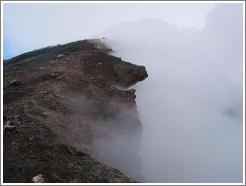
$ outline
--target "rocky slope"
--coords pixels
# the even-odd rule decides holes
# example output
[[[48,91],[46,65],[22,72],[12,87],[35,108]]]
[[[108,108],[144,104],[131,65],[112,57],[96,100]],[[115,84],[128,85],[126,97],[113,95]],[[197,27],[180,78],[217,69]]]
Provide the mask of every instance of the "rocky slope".
[[[134,89],[126,89],[132,85],[143,80],[148,76],[145,67],[131,64],[108,54],[109,50],[98,40],[84,40],[67,44],[44,48],[23,54],[6,61],[4,65],[4,103],[3,170],[4,182],[125,182],[136,182],[130,177],[141,178],[140,163],[138,155],[139,142],[141,134],[141,126],[136,107]]]

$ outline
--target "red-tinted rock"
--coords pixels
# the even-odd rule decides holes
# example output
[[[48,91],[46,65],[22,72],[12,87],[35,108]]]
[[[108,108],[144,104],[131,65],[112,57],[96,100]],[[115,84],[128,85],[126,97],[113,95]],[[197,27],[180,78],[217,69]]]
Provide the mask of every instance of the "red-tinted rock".
[[[99,47],[88,41],[77,41],[69,44],[46,48],[26,53],[9,60],[4,66],[4,103],[4,117],[9,118],[14,114],[18,114],[19,125],[17,134],[4,134],[4,182],[31,182],[33,177],[42,173],[47,181],[54,181],[66,182],[74,180],[88,182],[119,182],[117,181],[128,182],[134,181],[117,172],[113,173],[102,165],[98,168],[89,157],[91,163],[88,170],[78,168],[81,163],[76,154],[80,152],[86,153],[106,164],[122,171],[129,176],[141,177],[138,153],[139,144],[141,133],[141,125],[135,103],[135,90],[121,90],[114,86],[128,87],[148,77],[145,67],[131,64],[108,54]],[[107,175],[101,178],[91,170],[99,169]],[[12,78],[24,83],[15,83],[11,86],[6,82]],[[76,148],[70,152],[64,151],[56,145],[65,144],[65,149]],[[62,158],[62,165],[53,158]],[[69,170],[73,164],[73,175]],[[15,143],[14,147],[8,144]],[[49,170],[45,175],[44,170]],[[83,177],[82,173],[88,175]]]

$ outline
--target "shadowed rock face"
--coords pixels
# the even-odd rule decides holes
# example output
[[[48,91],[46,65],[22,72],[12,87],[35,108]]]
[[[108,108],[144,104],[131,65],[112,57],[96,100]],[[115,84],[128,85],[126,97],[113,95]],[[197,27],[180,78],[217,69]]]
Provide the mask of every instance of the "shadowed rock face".
[[[131,64],[111,55],[107,54],[105,48],[99,47],[93,42],[84,40],[62,45],[58,45],[54,47],[48,47],[20,55],[7,61],[4,66],[4,182],[30,182],[41,175],[43,182],[135,182],[126,176],[141,179],[140,162],[138,155],[139,142],[141,135],[141,125],[135,104],[135,90],[120,90],[117,86],[127,87],[148,77],[145,67]]]
[[[144,66],[136,66],[129,63],[127,66],[125,63],[119,63],[114,66],[114,70],[116,73],[116,79],[117,79],[116,83],[124,87],[128,87],[135,84],[136,83],[143,80],[148,77],[146,70]]]

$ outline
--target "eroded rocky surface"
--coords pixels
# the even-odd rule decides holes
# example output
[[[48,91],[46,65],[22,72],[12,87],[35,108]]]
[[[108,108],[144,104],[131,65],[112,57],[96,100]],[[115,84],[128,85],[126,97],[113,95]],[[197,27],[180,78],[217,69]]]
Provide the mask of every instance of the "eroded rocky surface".
[[[138,156],[139,141],[141,134],[141,125],[137,111],[135,100],[135,90],[126,88],[148,77],[145,67],[131,64],[108,54],[110,50],[94,41],[83,40],[67,44],[44,48],[20,55],[7,61],[4,65],[4,161],[4,182],[31,182],[36,180],[44,182],[136,182],[130,177],[141,178],[140,164]]]

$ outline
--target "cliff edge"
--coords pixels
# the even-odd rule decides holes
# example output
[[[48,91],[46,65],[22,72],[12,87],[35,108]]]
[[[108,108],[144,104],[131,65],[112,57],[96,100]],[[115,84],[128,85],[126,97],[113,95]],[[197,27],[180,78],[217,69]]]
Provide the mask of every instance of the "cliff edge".
[[[84,40],[62,45],[48,47],[26,53],[8,60],[4,64],[3,121],[3,179],[4,183],[13,182],[85,182],[89,183],[112,182],[136,182],[131,177],[137,179],[141,177],[141,165],[138,155],[138,151],[141,134],[141,125],[137,111],[135,100],[135,90],[127,88],[148,77],[145,66],[139,66],[123,61],[119,58],[109,55],[110,50],[98,40]]]

